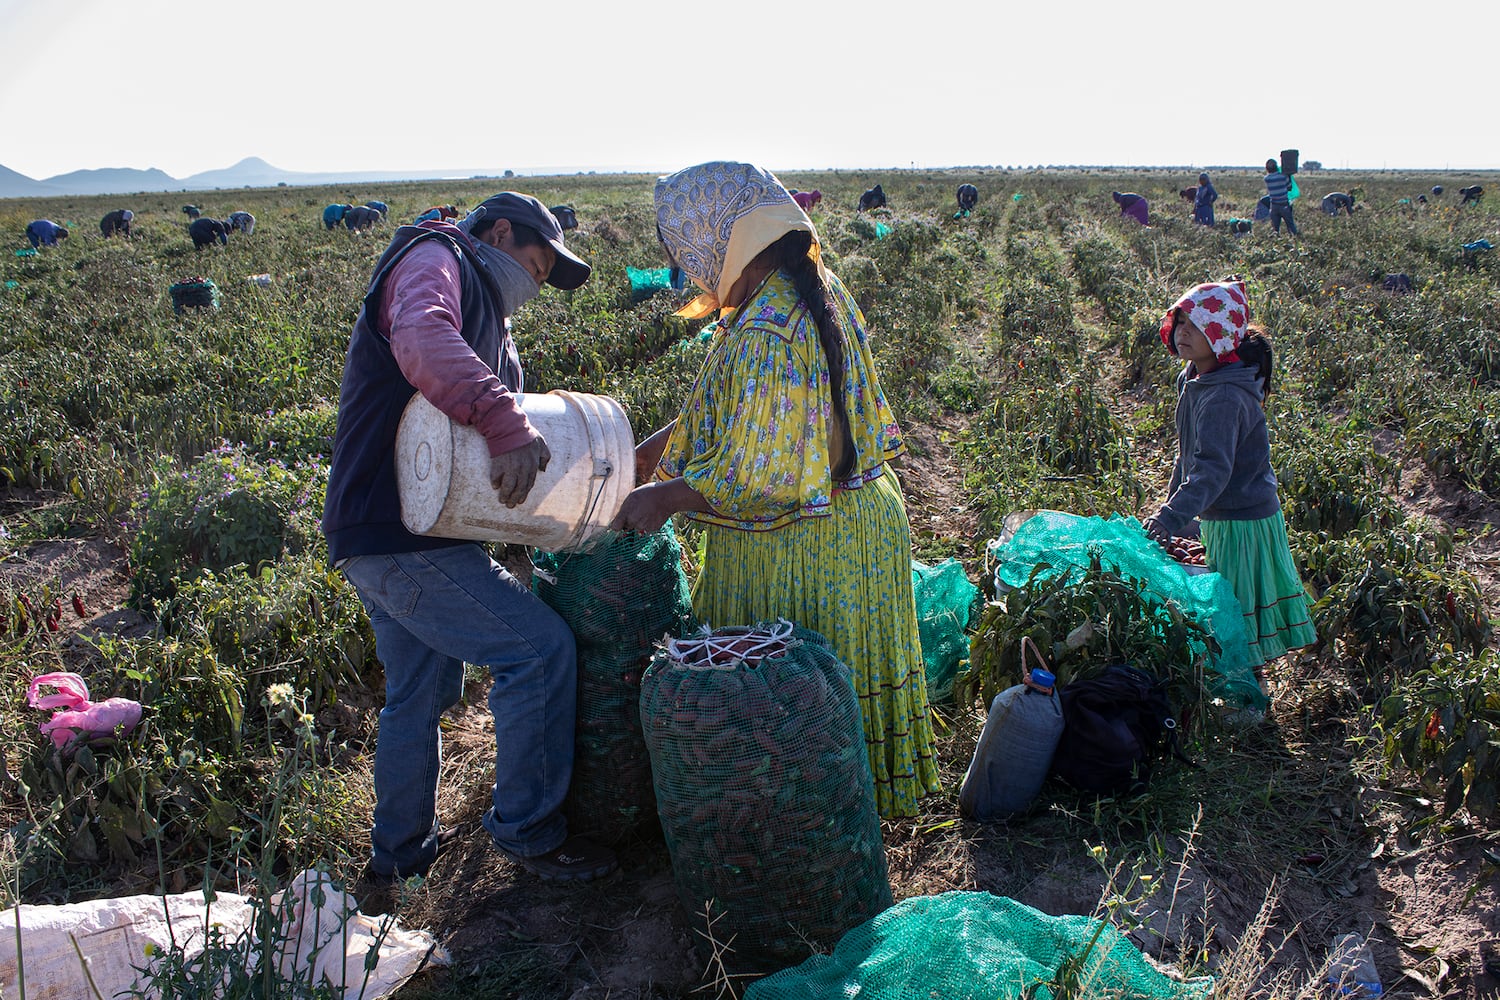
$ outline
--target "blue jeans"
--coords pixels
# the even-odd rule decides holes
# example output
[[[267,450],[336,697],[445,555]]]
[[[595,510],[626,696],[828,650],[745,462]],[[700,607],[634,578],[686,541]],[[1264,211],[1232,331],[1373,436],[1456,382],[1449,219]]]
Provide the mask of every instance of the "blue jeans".
[[[578,678],[574,637],[562,619],[474,543],[422,551],[353,557],[342,566],[369,613],[386,677],[386,705],[380,713],[374,772],[376,803],[371,834],[373,872],[425,875],[437,852],[436,794],[441,760],[440,716],[462,697],[465,662],[488,667],[494,681],[488,700],[495,727],[496,755],[492,805],[482,821],[497,847],[514,855],[531,856],[552,851],[567,838],[566,822],[561,810],[572,774]]]
[[[1292,207],[1290,203],[1282,205],[1273,202],[1271,206],[1270,217],[1274,232],[1279,233],[1281,222],[1283,218],[1291,235],[1295,236],[1300,235],[1293,220]]]

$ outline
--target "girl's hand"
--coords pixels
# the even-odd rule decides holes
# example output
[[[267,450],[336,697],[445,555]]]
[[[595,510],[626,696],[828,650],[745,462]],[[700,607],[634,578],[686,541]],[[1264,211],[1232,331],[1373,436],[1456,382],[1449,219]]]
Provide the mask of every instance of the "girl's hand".
[[[1170,543],[1171,538],[1170,533],[1163,528],[1159,523],[1156,516],[1150,516],[1143,523],[1143,527],[1148,535],[1157,542],[1165,546]]]

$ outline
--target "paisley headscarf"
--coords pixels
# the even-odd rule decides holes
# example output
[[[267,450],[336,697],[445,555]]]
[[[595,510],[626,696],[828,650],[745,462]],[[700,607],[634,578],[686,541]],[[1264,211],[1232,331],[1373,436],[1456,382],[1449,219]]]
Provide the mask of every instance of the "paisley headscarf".
[[[716,161],[697,165],[658,179],[655,190],[658,235],[672,262],[705,291],[678,313],[693,319],[718,310],[744,269],[756,255],[790,231],[808,231],[812,236],[811,257],[820,267],[818,233],[805,212],[771,172],[747,163]]]
[[[1243,280],[1230,280],[1200,284],[1183,294],[1167,311],[1160,328],[1161,339],[1171,353],[1178,354],[1171,334],[1178,312],[1184,310],[1189,320],[1203,332],[1216,357],[1223,363],[1239,360],[1236,352],[1246,333],[1250,315]]]

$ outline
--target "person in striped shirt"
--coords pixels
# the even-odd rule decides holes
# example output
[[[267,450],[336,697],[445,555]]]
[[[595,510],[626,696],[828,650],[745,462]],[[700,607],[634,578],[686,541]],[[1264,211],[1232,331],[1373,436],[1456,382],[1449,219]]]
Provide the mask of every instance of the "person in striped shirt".
[[[1276,233],[1280,233],[1281,221],[1285,220],[1289,233],[1295,237],[1299,234],[1293,218],[1292,207],[1288,196],[1291,182],[1289,175],[1282,173],[1276,159],[1267,159],[1266,164],[1267,173],[1264,180],[1270,203],[1270,220]]]

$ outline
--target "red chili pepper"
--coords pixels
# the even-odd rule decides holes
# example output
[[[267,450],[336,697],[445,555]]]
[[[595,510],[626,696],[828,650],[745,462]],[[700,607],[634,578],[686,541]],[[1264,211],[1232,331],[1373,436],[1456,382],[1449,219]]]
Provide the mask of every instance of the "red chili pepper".
[[[22,593],[19,598],[23,608],[28,616],[34,618],[36,617],[35,610],[28,596]]]
[[[1438,710],[1433,710],[1430,716],[1426,727],[1425,734],[1427,739],[1434,740],[1440,736],[1441,732],[1441,728],[1439,714]]]
[[[50,616],[44,621],[49,632],[55,632],[59,631],[60,623],[60,618],[48,615]]]
[[[90,615],[81,597],[75,593],[72,598],[72,604],[75,612],[81,619],[85,619]]]

